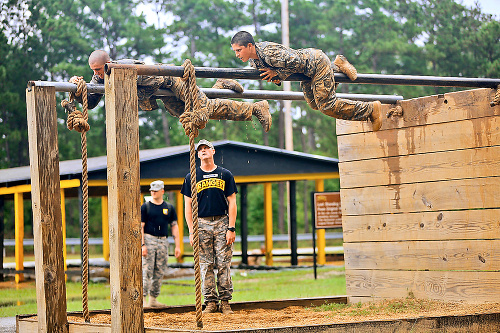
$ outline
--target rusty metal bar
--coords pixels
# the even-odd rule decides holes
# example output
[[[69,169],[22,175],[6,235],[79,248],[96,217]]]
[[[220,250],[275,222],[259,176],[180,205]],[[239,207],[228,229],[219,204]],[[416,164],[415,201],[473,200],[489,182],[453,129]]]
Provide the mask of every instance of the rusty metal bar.
[[[247,90],[242,93],[238,93],[227,89],[199,88],[210,98],[230,98],[253,99],[280,100],[304,100],[303,92],[289,92],[279,91],[257,90]],[[353,100],[368,101],[378,100],[386,104],[393,104],[400,100],[403,100],[403,96],[397,95],[354,94],[346,94],[338,93],[336,97]],[[76,85],[68,82],[34,81],[28,81],[28,89],[34,86],[54,86],[56,91],[61,92],[76,92]],[[104,85],[96,84],[87,84],[88,93],[95,93],[104,94]],[[160,88],[154,96],[175,96],[172,91]]]
[[[454,87],[496,88],[500,83],[500,79],[482,78],[450,77],[424,76],[402,75],[364,74],[358,74],[356,81],[350,81],[345,74],[335,73],[335,82],[346,83],[388,85],[404,85],[427,86]],[[261,80],[260,72],[254,69],[230,68],[195,67],[195,73],[197,77],[204,78],[221,78],[244,79]],[[171,76],[182,77],[184,70],[182,66],[152,65],[117,64],[108,62],[105,66],[105,71],[109,74],[112,68],[137,68],[139,75],[166,76]],[[293,74],[286,81],[301,81],[311,79],[302,74]]]

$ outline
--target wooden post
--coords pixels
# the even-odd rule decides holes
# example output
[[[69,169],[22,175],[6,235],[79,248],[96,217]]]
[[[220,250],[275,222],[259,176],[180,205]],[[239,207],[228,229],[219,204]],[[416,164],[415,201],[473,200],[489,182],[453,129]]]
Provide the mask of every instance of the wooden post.
[[[178,219],[178,224],[180,243],[180,249],[181,253],[179,258],[176,260],[180,263],[184,263],[184,244],[183,240],[184,230],[184,213],[183,211],[184,207],[183,196],[181,192],[179,191],[175,191],[176,201],[176,211]]]
[[[317,263],[320,265],[325,265],[326,263],[326,258],[325,249],[326,245],[325,234],[325,229],[316,229],[317,243],[318,252],[317,253]],[[324,192],[324,179],[320,179],[315,181],[315,191],[318,192]]]
[[[247,199],[248,193],[247,184],[241,184],[240,187],[240,209],[239,207],[240,213],[239,212],[240,220],[240,224],[241,246],[241,263],[247,265],[248,265],[248,218]]]
[[[289,208],[290,216],[289,214],[290,226],[289,234],[290,236],[291,260],[291,266],[298,266],[298,258],[297,249],[298,245],[297,240],[297,223],[296,212],[297,208],[296,201],[296,181],[289,181]]]
[[[37,304],[38,332],[68,332],[66,309],[66,290],[64,273],[61,206],[59,172],[59,161],[55,91],[55,87],[33,87],[26,92],[30,162],[34,244]]]
[[[102,227],[103,249],[103,256],[104,260],[109,261],[110,254],[109,241],[109,231],[108,208],[108,196],[101,196],[101,205]]]
[[[0,267],[4,268],[3,267],[3,262],[4,242],[4,197],[0,195]],[[3,273],[0,272],[0,281],[4,281],[4,277]]]
[[[272,253],[273,247],[273,242],[272,238],[273,234],[272,208],[272,183],[264,183],[264,225],[265,243],[265,247],[266,265],[271,266],[273,265],[273,257]]]
[[[16,271],[24,270],[24,250],[23,246],[24,234],[24,213],[23,196],[23,192],[15,192],[14,195],[14,202],[15,224],[15,263]],[[15,282],[18,283],[24,281],[24,274],[20,273],[15,275]]]
[[[144,332],[144,325],[142,295],[143,290],[142,281],[141,246],[140,214],[139,131],[137,89],[137,69],[113,69],[110,75],[105,77],[106,109],[107,164],[109,213],[110,253],[111,324],[111,332]]]
[[[67,264],[66,259],[67,259],[66,238],[66,221],[65,200],[65,193],[63,188],[62,187],[60,191],[61,195],[61,212],[62,232],[62,236],[63,242],[62,246],[63,250],[63,256],[64,270],[66,273],[67,269]],[[65,275],[65,282],[67,278],[67,275]]]

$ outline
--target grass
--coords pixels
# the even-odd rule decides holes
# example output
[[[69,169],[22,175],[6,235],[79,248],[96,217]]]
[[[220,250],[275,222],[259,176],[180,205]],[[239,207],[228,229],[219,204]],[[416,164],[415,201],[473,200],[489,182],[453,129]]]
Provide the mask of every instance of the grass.
[[[344,269],[339,267],[326,267],[318,268],[317,280],[314,279],[312,267],[307,269],[288,269],[276,271],[257,271],[233,270],[233,301],[237,302],[246,301],[269,300],[323,296],[346,295]],[[32,314],[37,313],[35,281],[29,281],[16,285],[14,281],[3,283],[0,289],[0,317],[8,317],[20,314]],[[194,278],[169,279],[164,281],[158,301],[168,305],[186,305],[195,303]],[[108,283],[88,283],[89,310],[110,309],[110,289]],[[66,282],[67,312],[82,311],[81,296],[81,283]]]

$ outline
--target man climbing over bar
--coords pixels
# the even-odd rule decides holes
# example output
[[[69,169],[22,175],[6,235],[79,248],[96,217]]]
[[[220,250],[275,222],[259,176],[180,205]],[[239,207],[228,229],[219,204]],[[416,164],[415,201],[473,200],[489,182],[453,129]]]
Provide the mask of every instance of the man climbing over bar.
[[[269,105],[267,101],[261,101],[254,103],[244,102],[227,99],[209,99],[198,87],[198,97],[200,101],[200,105],[208,110],[208,115],[209,119],[221,120],[248,121],[252,121],[252,115],[256,117],[262,126],[265,132],[268,132],[272,123],[272,119],[269,110]],[[180,77],[164,76],[155,76],[139,75],[137,79],[138,90],[137,88],[139,106],[141,110],[148,111],[159,109],[154,95],[158,89],[170,89],[176,96],[158,96],[163,102],[168,112],[172,115],[179,118],[184,111],[184,97],[182,93],[183,82]],[[105,63],[112,62],[107,52],[102,50],[95,50],[90,54],[88,62],[94,74],[90,83],[97,84],[104,84],[104,67]],[[213,88],[220,88],[230,89],[239,93],[243,92],[243,88],[237,81],[228,79],[218,79]],[[88,108],[91,109],[97,106],[103,95],[98,93],[88,93]],[[116,60],[116,63],[129,64],[144,64],[143,62],[131,59]],[[68,82],[76,84],[84,77],[76,76],[72,76]],[[81,104],[81,96],[76,98]]]
[[[306,101],[312,109],[319,110],[327,116],[342,119],[359,121],[370,120],[374,131],[378,131],[382,124],[381,101],[367,102],[355,101],[337,98],[335,93],[336,85],[334,79],[334,69],[344,73],[352,80],[356,80],[357,74],[356,70],[343,55],[338,55],[333,64],[333,69],[330,60],[325,53],[318,49],[311,48],[295,50],[280,44],[271,42],[266,42],[255,43],[253,36],[245,31],[240,31],[231,38],[231,45],[236,57],[244,62],[248,61],[251,66],[261,71],[262,79],[279,85],[293,73],[299,73],[310,77],[311,81],[302,81],[301,86]]]

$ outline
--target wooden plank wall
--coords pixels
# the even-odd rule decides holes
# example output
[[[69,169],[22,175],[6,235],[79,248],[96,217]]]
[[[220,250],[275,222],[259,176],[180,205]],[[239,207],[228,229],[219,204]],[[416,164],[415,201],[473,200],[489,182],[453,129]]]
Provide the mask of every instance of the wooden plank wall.
[[[371,125],[365,122],[337,121],[343,226],[347,292],[351,302],[366,301],[384,298],[404,298],[411,294],[418,298],[479,303],[498,300],[500,296],[500,177],[500,106],[489,107],[495,91],[491,89],[476,89],[402,101],[404,116],[393,119],[385,119],[381,131],[371,132]],[[384,110],[388,111],[391,105],[384,105]]]

